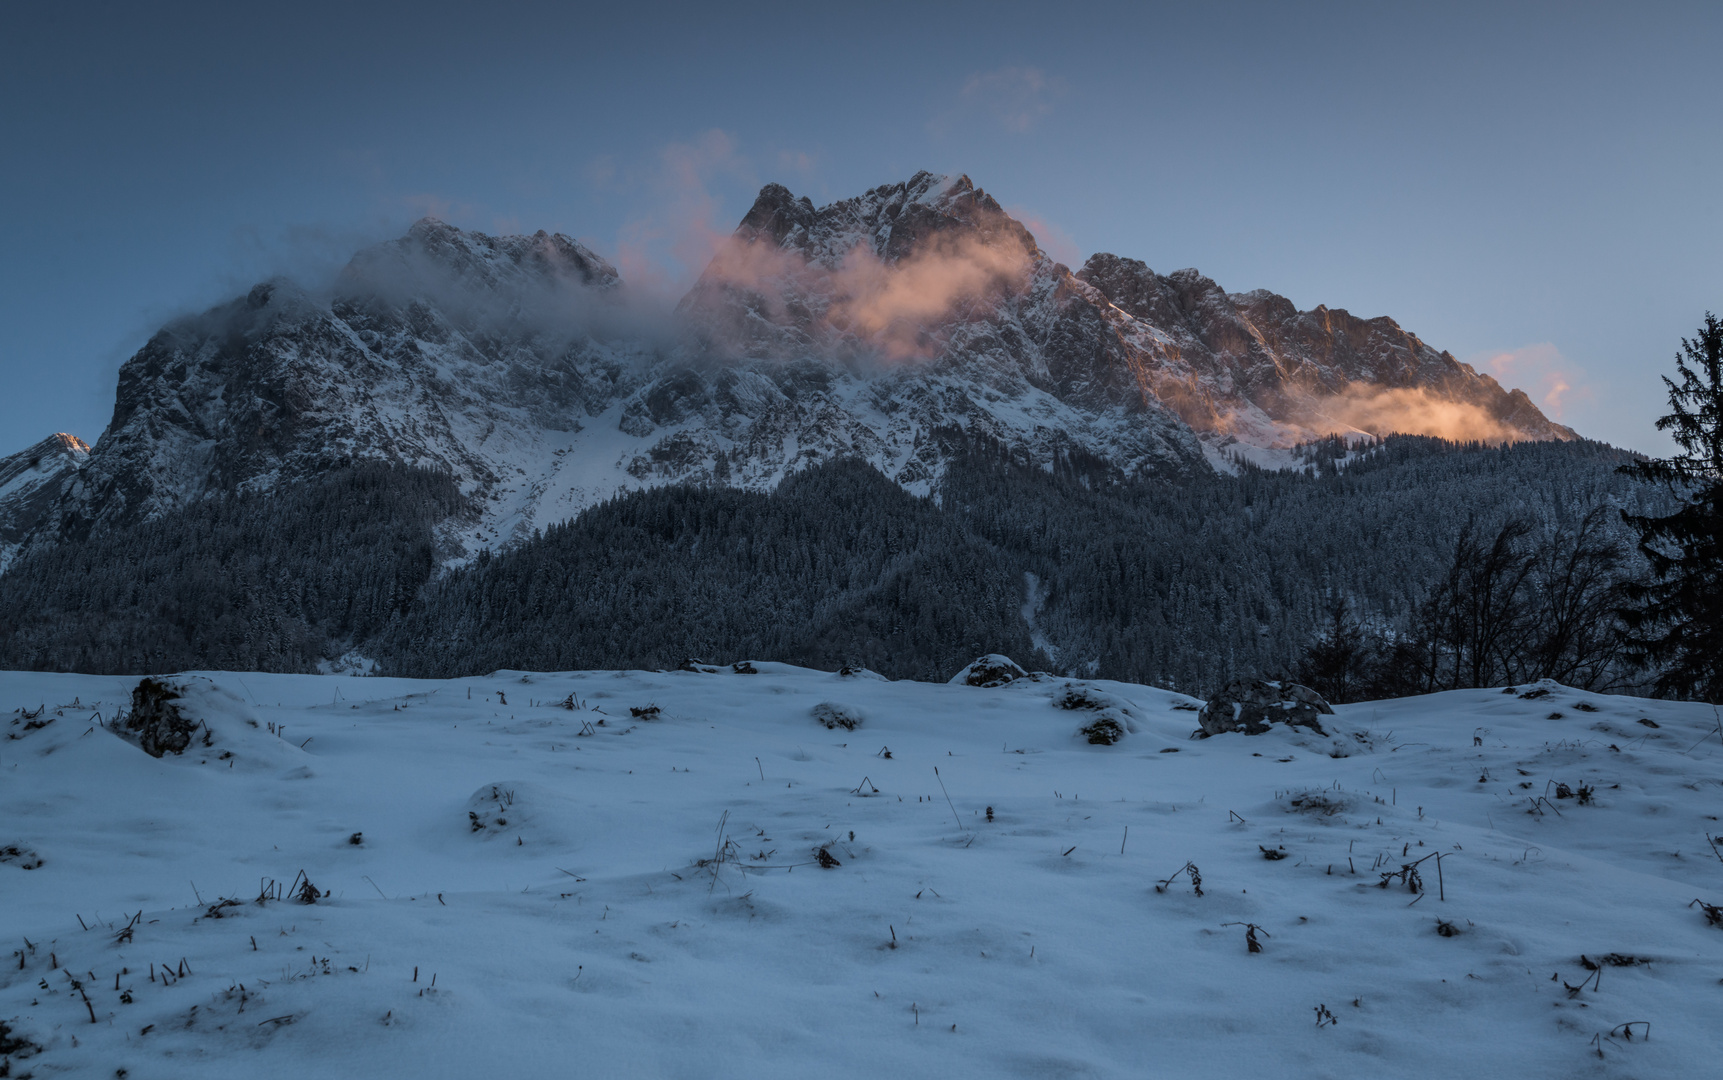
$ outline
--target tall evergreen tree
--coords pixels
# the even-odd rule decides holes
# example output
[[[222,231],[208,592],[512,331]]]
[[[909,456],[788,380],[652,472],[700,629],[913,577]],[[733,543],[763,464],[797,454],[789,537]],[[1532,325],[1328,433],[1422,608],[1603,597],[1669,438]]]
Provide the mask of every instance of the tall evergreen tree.
[[[1666,487],[1679,508],[1665,516],[1623,514],[1625,521],[1639,533],[1639,547],[1651,564],[1653,580],[1625,586],[1629,602],[1621,613],[1629,656],[1661,669],[1656,683],[1659,694],[1723,702],[1723,323],[1708,312],[1695,340],[1684,339],[1675,360],[1679,383],[1664,376],[1672,412],[1657,420],[1657,429],[1670,432],[1682,452],[1668,458],[1646,459],[1623,466],[1620,471],[1636,479]]]

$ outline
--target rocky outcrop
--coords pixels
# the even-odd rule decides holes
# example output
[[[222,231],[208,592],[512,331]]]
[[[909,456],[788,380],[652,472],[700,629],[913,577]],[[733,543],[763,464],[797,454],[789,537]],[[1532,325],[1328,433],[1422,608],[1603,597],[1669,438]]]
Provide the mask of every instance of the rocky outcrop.
[[[949,684],[988,688],[1004,686],[1019,679],[1028,678],[1030,674],[1009,658],[1000,654],[988,654],[973,661],[949,680]]]
[[[1288,299],[1263,290],[1232,295],[1193,269],[1158,275],[1140,261],[1105,253],[1092,256],[1076,275],[1104,296],[1120,336],[1140,350],[1149,388],[1197,431],[1260,445],[1286,445],[1335,432],[1414,433],[1485,441],[1575,439],[1574,431],[1547,419],[1520,390],[1506,391],[1494,379],[1429,346],[1386,316],[1365,320],[1325,305],[1301,313]]]
[[[1309,688],[1298,684],[1257,679],[1241,678],[1229,683],[1224,690],[1209,701],[1199,713],[1199,723],[1205,736],[1237,732],[1252,735],[1267,733],[1275,723],[1310,729],[1317,734],[1327,736],[1319,717],[1333,714],[1333,710],[1321,696]]]
[[[190,745],[199,725],[197,721],[185,715],[180,706],[181,695],[178,688],[153,678],[145,678],[133,689],[131,710],[125,719],[125,730],[136,738],[139,746],[150,756],[159,758],[167,754],[181,754]]]
[[[4,571],[21,544],[41,528],[64,496],[90,453],[90,447],[74,436],[61,433],[49,437],[17,453],[0,458],[0,574]]]

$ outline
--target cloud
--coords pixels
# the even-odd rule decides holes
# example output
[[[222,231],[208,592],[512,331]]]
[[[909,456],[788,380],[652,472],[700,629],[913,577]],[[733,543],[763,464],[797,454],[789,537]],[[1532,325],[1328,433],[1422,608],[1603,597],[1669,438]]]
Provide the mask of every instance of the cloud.
[[[1340,394],[1306,399],[1297,407],[1298,423],[1320,434],[1344,434],[1361,431],[1381,436],[1394,433],[1432,436],[1453,441],[1498,443],[1519,441],[1524,433],[1495,418],[1478,405],[1441,398],[1423,388],[1389,388],[1355,382]]]
[[[928,354],[928,328],[943,321],[962,302],[977,299],[997,289],[1020,287],[1027,275],[1030,260],[1022,247],[1013,243],[986,243],[974,236],[948,241],[937,238],[896,263],[886,263],[866,247],[852,248],[831,279],[837,297],[827,313],[830,325],[876,344],[888,356],[897,360]]]
[[[787,173],[793,173],[803,177],[811,177],[816,168],[816,157],[808,152],[797,150],[783,149],[777,152],[777,162],[780,169]]]
[[[1056,105],[1067,93],[1065,81],[1036,67],[1008,66],[989,71],[972,73],[965,78],[957,91],[944,100],[943,107],[927,121],[927,130],[937,136],[946,136],[962,129],[983,125],[996,127],[1012,134],[1021,135],[1032,131],[1056,111]]]
[[[757,189],[757,177],[751,162],[739,152],[737,140],[728,132],[713,128],[686,142],[673,142],[661,147],[650,166],[629,176],[613,168],[610,174],[616,181],[645,191],[653,199],[654,208],[634,217],[619,230],[616,261],[623,278],[632,288],[670,294],[697,276],[728,238],[735,222],[724,220],[723,204],[711,189],[721,183]]]
[[[1016,240],[934,235],[904,257],[888,263],[864,243],[853,248],[833,265],[806,259],[802,254],[762,242],[730,237],[714,255],[693,295],[705,331],[717,334],[729,348],[745,348],[747,334],[759,329],[746,319],[726,329],[723,319],[740,311],[756,311],[772,324],[803,329],[816,337],[848,339],[894,361],[928,357],[937,350],[936,334],[962,306],[1000,291],[1022,288],[1030,268],[1028,253]],[[738,305],[735,290],[747,294]]]
[[[469,219],[482,213],[479,207],[469,202],[457,201],[432,193],[415,193],[402,196],[398,199],[399,204],[411,213],[414,218],[432,217],[447,222]]]
[[[1034,237],[1037,243],[1050,257],[1072,269],[1080,268],[1083,262],[1083,255],[1074,238],[1060,227],[1021,206],[1014,205],[1006,208],[1008,214],[1024,225]]]
[[[1550,343],[1540,343],[1474,358],[1473,366],[1487,371],[1506,387],[1523,389],[1552,419],[1561,420],[1572,405],[1594,400],[1593,388],[1583,382],[1580,372]]]
[[[953,121],[976,115],[987,116],[1009,133],[1026,133],[1053,114],[1056,101],[1065,95],[1064,82],[1034,67],[1009,66],[968,76],[958,94],[959,108],[956,115],[948,115],[941,126],[950,127]]]

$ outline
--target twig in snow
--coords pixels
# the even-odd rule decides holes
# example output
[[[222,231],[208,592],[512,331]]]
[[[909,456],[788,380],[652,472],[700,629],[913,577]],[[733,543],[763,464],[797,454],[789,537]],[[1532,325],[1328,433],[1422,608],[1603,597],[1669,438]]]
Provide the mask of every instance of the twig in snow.
[[[954,818],[959,826],[961,831],[967,833],[967,829],[958,814],[940,775],[936,765],[934,771],[944,794],[953,813]]]
[[[1192,883],[1194,894],[1199,897],[1203,896],[1200,871],[1194,863],[1188,862],[1168,878],[1158,882],[1154,888],[1157,893],[1165,892],[1176,879],[1182,874],[1188,875]]]
[[[1691,908],[1696,905],[1702,909],[1710,925],[1723,927],[1723,905],[1711,904],[1696,898],[1687,906]]]
[[[1257,939],[1257,934],[1261,933],[1263,937],[1272,937],[1257,924],[1245,922],[1230,922],[1221,924],[1223,927],[1235,925],[1243,925],[1246,930],[1246,940],[1248,953],[1255,954],[1263,951],[1263,947]]]

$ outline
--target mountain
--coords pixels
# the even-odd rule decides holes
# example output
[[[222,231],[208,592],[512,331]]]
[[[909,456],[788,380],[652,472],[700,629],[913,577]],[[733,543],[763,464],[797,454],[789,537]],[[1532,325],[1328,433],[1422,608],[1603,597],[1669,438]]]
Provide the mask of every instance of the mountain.
[[[0,496],[0,544],[47,545],[141,522],[212,495],[275,490],[357,462],[385,462],[452,474],[471,509],[450,519],[439,541],[446,562],[514,544],[620,492],[680,481],[765,490],[814,461],[859,456],[914,494],[931,494],[952,457],[980,438],[1045,469],[1067,460],[1098,460],[1125,476],[1188,477],[1234,467],[1238,456],[1288,463],[1287,448],[1326,432],[1395,431],[1495,440],[1575,438],[1530,403],[1383,318],[1364,320],[1327,307],[1304,313],[1273,293],[1228,294],[1193,270],[1158,276],[1138,261],[1098,254],[1076,273],[1042,253],[1029,232],[967,178],[922,174],[822,208],[769,184],[674,312],[653,311],[598,254],[562,235],[491,237],[425,218],[400,238],[359,252],[331,289],[316,293],[282,279],[164,328],[121,368],[113,418],[92,451],[66,449],[34,484]]]
[[[75,436],[61,433],[53,435],[22,451],[0,459],[0,573],[4,573],[34,525],[45,518],[64,495],[90,453],[90,447]]]

